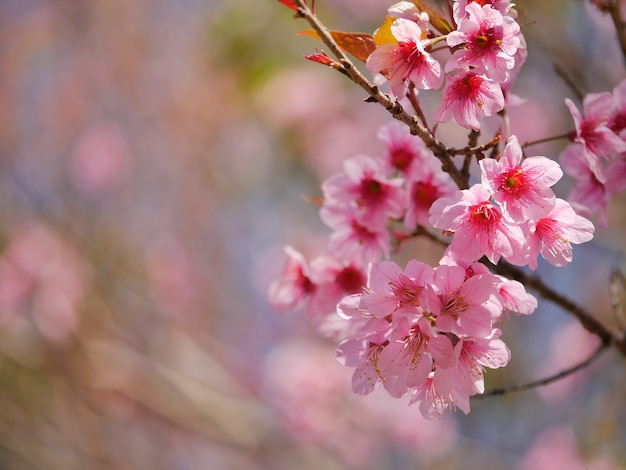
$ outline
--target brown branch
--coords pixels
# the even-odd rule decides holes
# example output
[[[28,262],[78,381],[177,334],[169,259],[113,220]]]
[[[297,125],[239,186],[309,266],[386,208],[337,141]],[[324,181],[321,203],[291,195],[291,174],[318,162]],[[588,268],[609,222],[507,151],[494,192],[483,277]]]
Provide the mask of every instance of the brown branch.
[[[526,287],[536,292],[543,298],[550,301],[575,317],[587,331],[599,337],[603,344],[614,347],[619,350],[622,355],[626,356],[626,340],[619,337],[601,323],[590,313],[570,299],[559,293],[544,283],[542,279],[536,276],[526,274],[524,271],[504,261],[500,261],[499,265],[494,265],[488,262],[493,271],[497,273],[520,282]]]
[[[578,364],[553,375],[536,381],[493,389],[483,394],[474,396],[473,399],[482,399],[495,396],[499,396],[514,392],[525,391],[544,386],[562,379],[575,373],[587,367],[599,357],[608,347],[608,345],[602,342],[597,349],[589,358]]]
[[[453,162],[446,146],[432,135],[432,133],[419,122],[418,118],[406,112],[397,100],[392,100],[389,95],[381,92],[378,87],[372,83],[358,70],[339,46],[330,33],[307,6],[304,0],[294,0],[298,6],[297,15],[305,19],[316,32],[337,59],[351,80],[365,90],[369,95],[368,101],[376,102],[382,106],[395,118],[408,126],[412,134],[417,136],[423,140],[427,147],[431,149],[435,155],[441,162],[443,171],[448,172],[460,189],[466,189],[469,185]]]

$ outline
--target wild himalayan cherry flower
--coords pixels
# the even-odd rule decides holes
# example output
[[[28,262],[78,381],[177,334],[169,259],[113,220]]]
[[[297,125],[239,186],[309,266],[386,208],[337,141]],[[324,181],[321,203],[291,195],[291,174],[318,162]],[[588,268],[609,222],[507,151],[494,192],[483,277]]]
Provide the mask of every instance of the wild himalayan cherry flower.
[[[415,260],[410,260],[404,271],[395,263],[391,261],[371,264],[369,270],[367,286],[360,298],[359,308],[376,317],[383,318],[389,315],[405,313],[412,314],[421,313],[417,310],[422,303],[426,286],[433,282],[434,269],[430,266]]]
[[[555,197],[554,192],[549,188],[561,178],[563,173],[558,163],[545,157],[539,156],[526,158],[522,161],[522,150],[515,136],[511,135],[500,160],[490,159],[483,159],[479,163],[481,169],[482,183],[493,195],[493,199],[500,204],[503,214],[510,219],[517,222],[523,222],[526,218],[537,219],[545,216],[554,205]]]
[[[389,7],[387,11],[389,16],[393,18],[403,18],[417,23],[423,31],[427,30],[429,23],[429,18],[428,13],[419,10],[413,2],[405,1],[401,1]]]
[[[493,276],[489,274],[481,274],[466,278],[466,270],[459,266],[440,265],[436,268],[432,292],[428,293],[426,303],[428,309],[436,318],[436,326],[441,331],[467,336],[488,336],[492,328],[492,317],[499,316],[503,306],[498,302],[492,302],[493,298],[498,295],[494,282]]]
[[[495,276],[501,281],[495,286],[498,290],[502,304],[504,312],[508,313],[528,315],[533,313],[537,307],[538,303],[536,298],[527,292],[523,284],[517,281],[508,279],[501,276]]]
[[[505,219],[498,206],[490,202],[490,192],[479,183],[466,190],[458,191],[454,195],[437,200],[432,206],[430,212],[430,222],[433,227],[454,232],[454,236],[447,250],[452,259],[471,262],[477,260],[484,255],[493,263],[497,264],[501,256],[512,262],[519,264],[518,260],[524,252],[525,237],[521,227]]]
[[[394,121],[380,128],[377,134],[378,139],[384,145],[383,157],[385,170],[388,175],[399,173],[405,175],[411,172],[414,167],[420,167],[423,160],[429,156],[433,156],[431,151],[427,149],[423,141],[415,136],[410,134],[408,127],[403,124]]]
[[[422,30],[415,22],[402,18],[397,18],[391,26],[391,33],[398,43],[388,43],[379,45],[370,55],[366,62],[367,68],[374,74],[383,71],[387,71],[393,94],[398,97],[404,96],[408,86],[408,82],[412,81],[418,89],[435,89],[440,87],[443,81],[443,75],[440,64],[425,49],[429,44],[429,40],[422,41]]]
[[[435,382],[435,372],[431,372],[426,381],[420,386],[413,389],[412,394],[412,398],[408,405],[419,403],[419,408],[423,416],[428,419],[438,418],[442,418],[448,409],[454,411],[457,407],[467,414],[470,412],[470,401],[468,395],[459,392],[458,387],[454,387],[449,393],[442,393],[437,390]]]
[[[286,246],[284,250],[288,258],[280,276],[271,283],[268,292],[268,300],[274,310],[287,313],[295,312],[304,308],[308,316],[319,325],[327,315],[336,313],[336,305],[344,296],[359,292],[365,284],[365,275],[364,270],[354,263],[347,262],[343,263],[327,255],[318,256],[308,263],[302,254],[290,246]]]
[[[320,219],[333,230],[328,243],[328,252],[339,259],[349,260],[366,263],[380,261],[382,257],[389,258],[391,245],[389,233],[385,226],[379,227],[371,225],[361,221],[361,217],[352,208],[343,206],[323,206],[320,211]]]
[[[324,206],[331,206],[340,205],[353,207],[356,218],[363,224],[379,229],[387,223],[389,218],[398,218],[403,215],[405,199],[401,179],[387,179],[384,175],[379,161],[364,155],[357,155],[344,162],[344,172],[327,179],[322,186],[324,197]]]
[[[448,368],[438,367],[434,373],[436,389],[444,395],[454,390],[459,394],[465,394],[469,397],[484,392],[483,366],[493,369],[505,366],[509,361],[511,356],[510,351],[503,341],[499,339],[501,332],[497,327],[488,336],[476,338],[459,338],[455,340],[453,356],[455,359]],[[452,341],[448,338],[444,337],[448,341]]]
[[[501,86],[488,78],[488,77],[473,70],[467,70],[448,75],[445,87],[442,92],[442,104],[433,117],[439,122],[448,122],[453,116],[458,124],[469,129],[480,130],[480,117],[493,115],[503,109],[505,101]]]
[[[467,16],[461,19],[458,25],[458,29],[449,33],[446,40],[449,47],[454,48],[458,46],[463,46],[456,50],[448,61],[445,68],[447,72],[456,68],[475,67],[495,82],[501,83],[508,79],[508,71],[514,68],[515,64],[514,56],[520,44],[519,34],[520,30],[519,26],[513,18],[503,15],[497,10],[488,5],[482,6],[473,2],[466,6]]]
[[[424,226],[428,226],[429,222],[429,211],[434,201],[444,196],[453,194],[457,187],[448,174],[442,171],[440,162],[433,154],[427,154],[420,161],[420,165],[414,165],[407,174],[405,183],[407,200],[406,204],[407,208],[404,218],[404,225],[412,231],[419,225]]]
[[[608,223],[606,213],[607,206],[614,195],[626,189],[626,161],[616,161],[609,163],[603,171],[605,178],[600,177],[589,164],[591,157],[587,155],[588,151],[584,146],[577,144],[567,146],[560,156],[561,165],[565,172],[577,182],[569,195],[568,200],[582,216],[590,216],[599,212],[599,218],[598,222],[601,227],[606,227]]]
[[[515,17],[516,12],[512,9],[513,5],[510,0],[455,0],[453,4],[453,18],[457,24],[469,16],[468,12],[466,10],[467,5],[474,2],[480,5],[488,5],[498,11],[503,15],[508,15],[513,14]]]
[[[572,133],[570,140],[583,144],[588,152],[585,153],[586,158],[590,158],[589,165],[601,179],[604,175],[599,159],[614,160],[616,156],[626,151],[626,143],[608,127],[608,121],[615,104],[611,93],[610,92],[587,94],[583,100],[583,115],[570,99],[566,98],[565,102],[571,112],[575,125],[575,129]]]
[[[537,257],[539,253],[550,263],[558,267],[563,266],[572,260],[572,244],[578,244],[586,242],[593,238],[594,226],[589,220],[576,214],[574,210],[566,201],[557,198],[554,208],[546,217],[536,221],[531,221],[531,226],[529,238],[530,255],[529,266],[532,271],[537,268]]]
[[[416,387],[425,382],[433,367],[433,360],[429,350],[429,341],[435,334],[427,318],[422,316],[412,323],[407,317],[403,318],[396,324],[388,343],[381,351],[378,357],[377,366],[384,378],[383,383],[386,389],[392,396],[399,398],[406,394],[409,388]],[[452,356],[451,349],[448,355]]]

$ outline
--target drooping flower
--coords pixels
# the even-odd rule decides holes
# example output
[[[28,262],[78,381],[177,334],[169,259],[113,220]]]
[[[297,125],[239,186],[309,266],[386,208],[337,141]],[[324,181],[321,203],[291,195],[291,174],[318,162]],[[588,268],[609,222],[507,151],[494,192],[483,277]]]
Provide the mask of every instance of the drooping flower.
[[[320,219],[333,230],[328,243],[328,251],[331,255],[344,260],[353,260],[361,263],[376,262],[389,257],[391,245],[389,233],[385,226],[380,227],[372,226],[361,220],[358,214],[352,208],[338,205],[334,206],[323,206],[320,210]]]
[[[380,141],[384,146],[383,157],[386,174],[391,175],[395,173],[399,173],[403,175],[407,175],[416,167],[422,167],[422,161],[432,155],[431,151],[427,149],[422,139],[410,134],[408,127],[398,122],[393,121],[379,129],[377,136]]]
[[[397,43],[380,44],[369,56],[366,63],[368,69],[375,74],[383,71],[387,71],[393,94],[397,97],[403,97],[406,92],[409,82],[413,82],[418,89],[436,89],[440,87],[443,81],[443,74],[439,62],[425,49],[429,44],[429,40],[422,40],[422,30],[419,25],[412,21],[402,18],[397,18],[391,26],[391,32]]]
[[[550,187],[560,179],[563,173],[558,163],[548,158],[540,156],[530,157],[522,160],[522,150],[515,136],[511,135],[500,160],[490,159],[483,159],[479,163],[481,169],[482,183],[493,195],[493,199],[500,204],[504,215],[514,221],[521,222],[528,218],[537,219],[546,215],[554,205],[556,197]]]
[[[414,165],[408,173],[405,180],[407,202],[406,203],[407,208],[404,218],[404,223],[407,228],[414,230],[418,225],[425,226],[429,225],[429,211],[434,201],[444,196],[451,195],[457,188],[449,175],[442,170],[440,161],[433,154],[427,154],[420,161],[419,165]]]
[[[268,299],[271,306],[274,310],[281,312],[295,312],[303,308],[310,299],[317,287],[310,279],[309,268],[307,261],[301,253],[291,246],[286,246],[284,250],[288,257],[280,276],[271,283],[268,292]]]
[[[590,93],[583,98],[583,114],[579,111],[575,104],[568,98],[564,100],[569,109],[575,124],[575,130],[571,136],[572,141],[580,143],[588,150],[584,154],[589,160],[589,164],[594,172],[601,180],[605,176],[600,162],[601,158],[609,161],[614,160],[616,156],[626,151],[626,143],[607,125],[614,107],[614,101],[610,92]]]
[[[453,117],[458,124],[469,129],[480,130],[480,119],[484,116],[491,116],[503,109],[505,101],[501,86],[486,76],[473,70],[467,70],[448,75],[442,94],[442,104],[433,117],[439,122],[447,122]]]
[[[490,5],[480,5],[472,1],[465,8],[466,16],[460,19],[457,30],[450,32],[446,39],[449,47],[454,48],[458,46],[463,46],[456,50],[446,64],[446,72],[458,68],[474,67],[495,82],[501,83],[507,80],[509,70],[513,69],[515,65],[514,57],[520,44],[519,34],[520,30],[518,23],[512,18],[504,15]]]
[[[454,236],[448,248],[449,255],[455,260],[471,262],[477,260],[484,255],[493,263],[497,264],[501,256],[518,265],[524,250],[525,236],[521,227],[505,219],[500,209],[490,201],[491,194],[484,186],[477,184],[466,190],[458,191],[453,195],[441,198],[431,206],[430,215],[430,222],[433,227],[448,231],[454,232]]]
[[[572,260],[572,244],[579,244],[591,240],[595,229],[591,221],[577,214],[574,210],[566,201],[557,198],[554,207],[546,217],[535,222],[531,221],[530,226],[529,243],[530,253],[529,266],[533,271],[537,266],[537,257],[539,253],[550,263],[556,266],[563,266]]]

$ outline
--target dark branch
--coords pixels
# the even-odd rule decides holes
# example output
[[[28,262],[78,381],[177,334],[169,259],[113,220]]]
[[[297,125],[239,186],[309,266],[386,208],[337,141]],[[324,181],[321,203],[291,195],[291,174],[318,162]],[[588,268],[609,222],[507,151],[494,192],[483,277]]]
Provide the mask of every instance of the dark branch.
[[[514,385],[493,389],[483,394],[474,396],[473,399],[482,399],[495,396],[499,396],[515,392],[525,391],[547,385],[569,376],[587,367],[593,362],[608,348],[608,344],[602,343],[591,356],[582,362],[576,365],[551,376],[535,381],[523,384]]]

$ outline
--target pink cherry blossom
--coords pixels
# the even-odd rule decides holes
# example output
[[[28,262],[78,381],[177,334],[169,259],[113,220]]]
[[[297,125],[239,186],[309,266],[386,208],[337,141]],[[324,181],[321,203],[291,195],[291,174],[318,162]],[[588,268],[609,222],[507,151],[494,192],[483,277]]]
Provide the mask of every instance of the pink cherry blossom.
[[[354,209],[354,213],[360,223],[379,230],[387,223],[389,218],[399,218],[403,215],[405,202],[404,192],[401,186],[402,182],[400,178],[390,179],[385,177],[379,161],[364,155],[357,155],[344,162],[344,172],[327,179],[322,186],[325,207],[340,205],[349,206]]]
[[[500,303],[488,302],[497,292],[491,275],[476,275],[466,279],[466,270],[459,266],[440,265],[436,268],[432,292],[427,297],[427,306],[429,310],[436,318],[436,326],[440,331],[453,333],[458,335],[479,336],[486,336],[490,334],[492,317],[499,315],[502,309]]]
[[[490,202],[490,192],[479,183],[467,190],[457,191],[454,195],[441,198],[432,205],[430,212],[430,222],[433,227],[448,231],[454,232],[454,236],[448,250],[452,258],[461,261],[474,261],[485,255],[493,263],[497,263],[502,256],[514,263],[513,257],[519,258],[520,254],[524,251],[525,237],[521,227],[506,220],[497,206]]]
[[[501,276],[496,276],[500,281],[496,287],[500,295],[504,312],[511,312],[515,314],[519,314],[528,315],[533,313],[537,307],[538,303],[536,298],[527,292],[523,284],[515,280],[511,280]]]
[[[608,118],[607,125],[614,133],[621,137],[622,140],[626,141],[626,79],[624,79],[614,88],[612,93],[613,99],[613,107]]]
[[[458,68],[475,67],[496,83],[501,83],[508,79],[508,71],[514,68],[515,64],[514,56],[520,44],[519,34],[520,30],[518,23],[512,17],[504,16],[490,5],[482,5],[472,2],[465,7],[466,15],[460,19],[457,30],[449,33],[446,40],[449,47],[454,48],[458,46],[463,46],[456,50],[445,66],[446,72]]]
[[[419,410],[426,419],[443,418],[447,410],[454,411],[459,408],[467,415],[470,411],[470,400],[467,394],[458,393],[456,388],[447,393],[440,393],[437,389],[435,381],[435,374],[433,371],[422,385],[415,387],[412,391],[412,398],[409,404],[419,403]]]
[[[434,269],[430,266],[416,260],[410,260],[404,271],[394,262],[388,261],[372,264],[369,271],[367,286],[361,297],[359,308],[367,311],[377,317],[385,317],[392,314],[406,313],[418,313],[416,309],[421,305],[425,288],[433,282]]]
[[[563,170],[577,182],[569,194],[568,200],[582,216],[590,217],[599,212],[598,224],[602,227],[606,227],[608,223],[606,212],[607,207],[614,195],[626,189],[626,161],[620,160],[609,163],[599,176],[589,162],[592,157],[588,155],[588,151],[583,145],[576,144],[567,146],[560,156],[560,160]]]
[[[500,12],[503,15],[507,15],[514,12],[512,9],[513,5],[510,0],[455,0],[453,3],[453,17],[457,24],[462,20],[468,17],[468,13],[465,8],[470,4],[474,2],[480,5],[488,5]]]
[[[335,206],[323,206],[320,210],[320,219],[333,230],[328,242],[328,251],[331,255],[343,260],[351,260],[363,263],[380,261],[382,257],[389,258],[391,244],[389,232],[385,227],[372,227],[361,221],[356,212],[349,207]]]
[[[561,199],[557,199],[554,207],[546,217],[531,223],[531,227],[529,239],[530,255],[529,267],[533,270],[537,268],[537,257],[539,253],[549,262],[555,266],[563,266],[572,260],[572,244],[578,244],[586,242],[593,238],[594,226],[589,220],[576,214],[573,208],[565,201]]]
[[[425,382],[432,369],[433,360],[429,350],[429,341],[435,334],[427,319],[422,316],[416,321],[411,323],[407,318],[402,318],[395,328],[390,339],[390,343],[382,350],[378,358],[379,369],[384,371],[387,378],[394,377],[393,390],[390,390],[391,381],[387,380],[389,384],[385,387],[392,396],[400,397],[406,393],[408,388],[417,387]]]
[[[309,276],[309,269],[307,261],[301,253],[290,246],[286,246],[284,250],[288,258],[285,264],[281,275],[270,284],[268,295],[268,299],[271,306],[274,310],[281,312],[295,312],[304,307],[317,287],[311,280]]]
[[[438,367],[434,373],[436,387],[440,393],[446,394],[456,389],[457,393],[465,394],[469,397],[479,393],[484,393],[484,383],[483,368],[485,367],[493,369],[506,366],[510,359],[511,355],[510,351],[504,342],[499,339],[501,332],[497,327],[487,337],[467,338],[459,338],[454,347],[454,354],[457,359],[451,366],[446,368]]]
[[[493,115],[503,109],[505,101],[501,86],[484,75],[472,70],[467,70],[448,75],[442,94],[442,104],[433,116],[437,122],[447,122],[453,117],[460,126],[475,130],[480,129],[480,118]]]
[[[386,70],[389,76],[392,91],[396,97],[403,97],[411,80],[418,89],[436,89],[440,87],[443,81],[443,75],[440,64],[425,49],[429,44],[428,40],[422,40],[422,29],[415,22],[402,18],[397,18],[391,26],[391,33],[398,42],[394,44],[383,44],[377,47],[369,56],[366,63],[368,69],[374,74]]]
[[[554,205],[556,197],[550,187],[560,179],[563,173],[558,163],[548,158],[539,156],[523,159],[522,150],[515,136],[511,136],[499,161],[492,159],[483,159],[479,163],[481,169],[482,183],[493,195],[493,199],[500,204],[504,215],[514,221],[521,222],[528,218],[537,219],[546,215]]]
[[[383,157],[385,170],[388,175],[399,173],[406,175],[410,173],[416,167],[421,167],[423,160],[433,156],[431,151],[427,149],[423,141],[417,137],[411,134],[407,126],[398,122],[394,121],[378,129],[377,137],[384,146]]]
[[[415,229],[417,225],[428,226],[429,222],[429,211],[434,201],[441,197],[453,194],[457,187],[448,174],[442,170],[440,161],[433,154],[426,154],[420,161],[420,165],[414,165],[407,175],[405,185],[406,186],[407,208],[404,219],[405,226],[411,230]]]
[[[565,102],[571,112],[575,125],[575,130],[572,135],[572,141],[583,144],[588,151],[584,154],[593,170],[596,174],[601,175],[599,158],[612,160],[619,154],[626,152],[626,143],[608,127],[608,122],[615,104],[610,92],[603,93],[589,93],[583,100],[583,110],[582,114],[570,99],[566,97]]]

